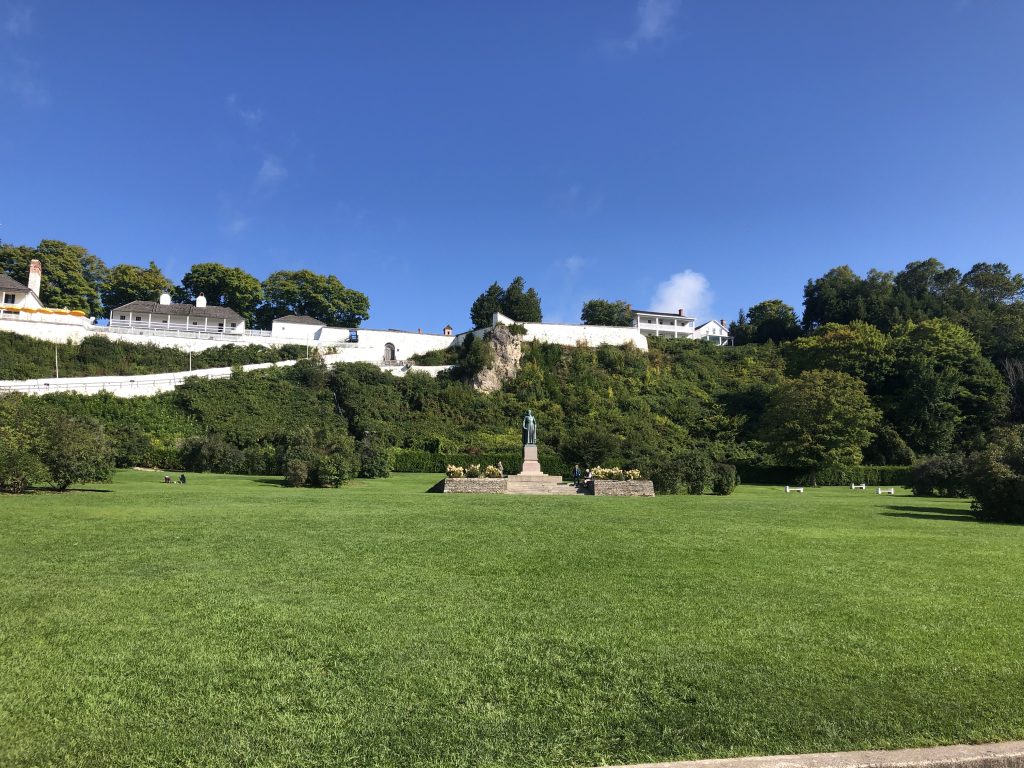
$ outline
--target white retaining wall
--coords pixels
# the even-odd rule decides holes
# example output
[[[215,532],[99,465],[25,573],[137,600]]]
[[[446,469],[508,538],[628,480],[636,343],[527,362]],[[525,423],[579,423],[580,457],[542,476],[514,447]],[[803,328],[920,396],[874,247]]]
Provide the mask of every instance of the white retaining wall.
[[[73,392],[83,394],[95,394],[105,391],[120,397],[143,397],[173,390],[190,378],[225,379],[231,377],[232,367],[223,367],[171,373],[123,376],[72,377],[36,379],[20,381],[0,381],[0,394],[12,392],[34,395],[41,395],[57,392]],[[413,371],[425,373],[434,377],[441,371],[446,370],[452,366],[390,366],[380,365],[380,369],[398,376],[404,376]],[[241,367],[245,372],[276,367],[294,366],[298,361],[288,360],[271,363],[248,364]],[[325,364],[330,365],[341,362],[352,362],[340,354],[323,356]]]

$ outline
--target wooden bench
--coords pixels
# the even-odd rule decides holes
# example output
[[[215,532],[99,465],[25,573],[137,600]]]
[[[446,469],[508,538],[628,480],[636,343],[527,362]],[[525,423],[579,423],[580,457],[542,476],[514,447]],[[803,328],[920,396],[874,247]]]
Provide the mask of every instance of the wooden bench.
[[[801,487],[792,487],[787,485],[785,488],[786,493],[794,492],[803,493],[805,488]]]
[[[880,486],[877,490],[877,495],[884,495],[882,494],[894,495],[895,493],[894,488],[883,489]]]
[[[854,490],[866,490],[866,484],[863,483],[858,485],[859,484],[852,484],[851,482],[851,489]]]

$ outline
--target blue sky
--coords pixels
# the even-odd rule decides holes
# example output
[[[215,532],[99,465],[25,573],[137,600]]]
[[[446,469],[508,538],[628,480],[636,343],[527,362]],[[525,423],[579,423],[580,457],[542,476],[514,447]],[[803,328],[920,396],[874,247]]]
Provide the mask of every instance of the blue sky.
[[[261,278],[275,269],[304,267],[330,273],[371,296],[371,327],[425,328],[468,325],[468,304],[491,282],[521,274],[541,292],[546,319],[575,322],[585,298],[624,299],[641,308],[682,307],[702,318],[734,318],[739,308],[772,297],[800,306],[804,281],[840,264],[891,269],[931,256],[963,269],[982,259],[1024,268],[1024,5],[1020,0],[653,0],[461,2],[89,2],[0,0],[0,239],[19,244],[51,237],[85,245],[109,264],[155,261],[175,280],[194,262],[213,260],[243,267]]]

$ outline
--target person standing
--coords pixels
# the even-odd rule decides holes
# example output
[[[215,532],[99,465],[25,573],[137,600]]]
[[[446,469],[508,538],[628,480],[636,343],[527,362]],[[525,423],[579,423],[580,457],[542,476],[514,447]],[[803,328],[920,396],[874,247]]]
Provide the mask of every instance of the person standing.
[[[579,486],[582,473],[581,469],[578,463],[574,467],[572,471],[573,482],[575,486]]]

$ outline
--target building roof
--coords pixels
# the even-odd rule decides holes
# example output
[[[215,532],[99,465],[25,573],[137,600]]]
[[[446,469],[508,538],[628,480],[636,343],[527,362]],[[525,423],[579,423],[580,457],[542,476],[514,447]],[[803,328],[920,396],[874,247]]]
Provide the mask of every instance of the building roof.
[[[11,291],[30,292],[30,289],[26,286],[15,280],[5,273],[0,272],[0,289]]]
[[[728,327],[716,320],[709,320],[696,327],[695,330],[699,330],[709,325],[714,324],[719,326],[728,332]]]
[[[244,322],[243,318],[235,311],[227,307],[215,306],[197,307],[190,304],[162,304],[152,301],[133,301],[111,310],[112,313],[119,311],[142,312],[154,314],[178,316],[190,316],[220,319],[236,322]]]
[[[326,323],[323,322],[309,316],[291,314],[286,316],[274,319],[274,322],[287,322],[295,324],[299,324],[321,326],[326,326]]]
[[[635,316],[640,314],[651,315],[666,317],[682,318],[692,320],[695,318],[685,314],[679,314],[679,311],[673,312],[646,310],[633,309],[631,313]]]

